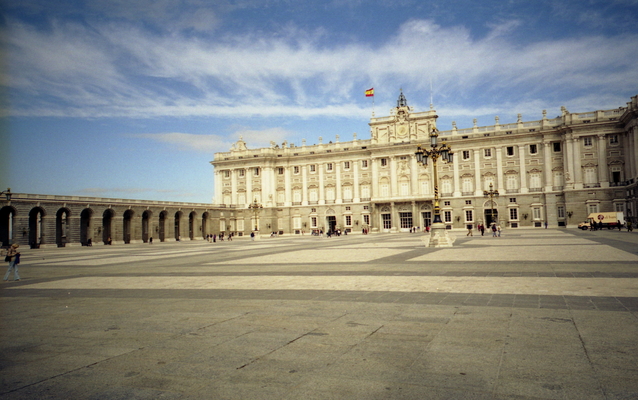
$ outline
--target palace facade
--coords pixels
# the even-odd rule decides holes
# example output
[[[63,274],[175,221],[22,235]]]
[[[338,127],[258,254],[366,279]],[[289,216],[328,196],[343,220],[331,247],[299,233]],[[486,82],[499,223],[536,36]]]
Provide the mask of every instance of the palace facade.
[[[494,125],[468,128],[439,131],[439,142],[445,141],[454,153],[454,163],[438,165],[440,203],[443,221],[450,230],[495,221],[505,228],[537,227],[564,227],[583,221],[592,212],[621,211],[635,222],[637,206],[638,156],[638,96],[634,96],[626,107],[571,114],[564,106],[558,118],[548,118],[544,109],[540,121],[523,121],[520,114],[516,123],[500,124],[497,116]],[[241,138],[228,152],[216,153],[213,162],[215,178],[214,203],[228,210],[224,221],[235,231],[248,232],[256,227],[262,232],[301,233],[316,230],[340,229],[348,231],[397,232],[428,226],[433,218],[434,180],[431,162],[426,168],[418,163],[415,154],[418,144],[429,144],[429,134],[436,129],[437,116],[434,109],[416,113],[402,93],[389,116],[370,119],[370,139],[341,142],[338,136],[334,142],[296,146],[286,143],[251,150]],[[486,196],[485,191],[498,191],[498,196]],[[264,207],[250,210],[250,204]]]

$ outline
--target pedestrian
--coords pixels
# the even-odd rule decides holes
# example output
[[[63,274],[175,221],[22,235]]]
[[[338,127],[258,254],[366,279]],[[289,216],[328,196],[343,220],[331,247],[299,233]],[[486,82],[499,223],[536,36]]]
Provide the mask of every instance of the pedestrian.
[[[631,220],[628,220],[626,224],[627,226],[627,230],[628,232],[632,232],[633,230],[633,228]]]
[[[255,231],[251,232],[250,237],[251,237],[251,241],[254,241],[255,233],[253,232]]]
[[[13,244],[6,252],[5,261],[9,262],[8,269],[4,277],[4,281],[7,281],[13,268],[14,274],[14,281],[19,281],[20,277],[18,271],[18,265],[20,262],[20,254],[17,249],[19,248],[19,244]]]
[[[622,225],[623,224],[619,221],[621,220],[617,220],[618,230],[621,231]]]
[[[153,243],[153,239],[151,236],[149,239],[149,244],[152,244]]]
[[[481,224],[480,227],[481,236],[484,236],[485,231],[485,227],[484,224]]]
[[[473,236],[473,228],[472,224],[467,224],[467,228],[468,232],[466,235],[467,236]]]
[[[497,231],[498,237],[501,237],[501,228],[499,224],[497,227]]]
[[[496,237],[497,235],[497,231],[496,224],[494,223],[491,228],[493,233],[493,236],[491,237]]]
[[[214,233],[212,236],[212,242],[215,243],[216,243],[217,237],[216,233],[215,235]]]
[[[546,230],[548,227],[548,223],[546,220],[544,224],[545,228]]]

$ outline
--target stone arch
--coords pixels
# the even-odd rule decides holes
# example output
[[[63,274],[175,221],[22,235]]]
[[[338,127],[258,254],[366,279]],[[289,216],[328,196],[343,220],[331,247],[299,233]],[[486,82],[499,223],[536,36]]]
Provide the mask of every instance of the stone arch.
[[[142,239],[143,243],[147,243],[152,234],[152,227],[150,223],[152,219],[152,211],[150,210],[145,210],[142,214]]]
[[[164,242],[166,238],[166,222],[168,215],[168,211],[164,210],[160,212],[159,217],[159,224],[157,230],[159,237],[160,242]]]
[[[103,212],[102,221],[102,240],[104,244],[108,245],[112,244],[112,221],[115,216],[115,212],[110,207]]]
[[[92,222],[93,210],[90,208],[86,208],[81,211],[80,216],[80,239],[81,245],[89,245],[89,238],[91,245],[93,240],[92,235]]]
[[[202,215],[201,226],[202,238],[205,238],[209,233],[209,226],[208,222],[210,217],[210,213],[205,211]]]
[[[123,217],[123,240],[125,244],[130,244],[131,240],[132,221],[133,219],[134,214],[135,214],[133,210],[129,209],[124,212]]]
[[[29,244],[31,248],[38,248],[43,242],[45,240],[44,235],[44,224],[45,210],[41,207],[38,206],[31,209],[29,213]]]
[[[14,223],[15,217],[17,213],[15,208],[12,206],[5,206],[0,209],[0,246],[8,246],[13,243],[14,233]]]
[[[69,229],[70,210],[65,207],[58,209],[56,216],[56,243],[58,247],[65,247],[66,243],[69,242],[69,238],[70,234]]]
[[[188,236],[190,240],[194,240],[195,236],[196,225],[196,221],[197,213],[193,211],[189,213],[189,223],[188,228],[189,226],[189,231]]]

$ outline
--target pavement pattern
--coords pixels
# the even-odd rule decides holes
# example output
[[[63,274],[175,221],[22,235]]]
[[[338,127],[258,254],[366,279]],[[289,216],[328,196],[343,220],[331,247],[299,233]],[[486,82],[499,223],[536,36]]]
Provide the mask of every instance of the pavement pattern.
[[[199,241],[22,250],[21,282],[4,282],[0,287],[0,399],[504,399],[638,399],[638,233],[611,231],[584,232],[574,229],[506,229],[500,238],[459,236],[453,248],[425,248],[418,233],[351,235],[330,238],[309,236],[245,239],[213,243]]]

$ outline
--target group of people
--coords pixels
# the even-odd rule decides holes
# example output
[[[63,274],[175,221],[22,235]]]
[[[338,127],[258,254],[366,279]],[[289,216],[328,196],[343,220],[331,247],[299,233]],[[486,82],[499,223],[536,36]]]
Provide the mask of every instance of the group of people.
[[[230,233],[226,236],[224,232],[222,232],[218,234],[220,235],[214,234],[207,234],[206,236],[206,240],[210,243],[214,243],[218,241],[216,240],[223,241],[226,237],[227,241],[232,241],[234,235],[232,232]]]
[[[492,232],[492,237],[500,237],[501,235],[501,227],[495,223],[492,223],[490,229]],[[485,225],[481,223],[477,225],[477,229],[481,234],[483,237],[486,229]],[[468,223],[467,228],[468,231],[466,236],[473,236],[473,225]]]

